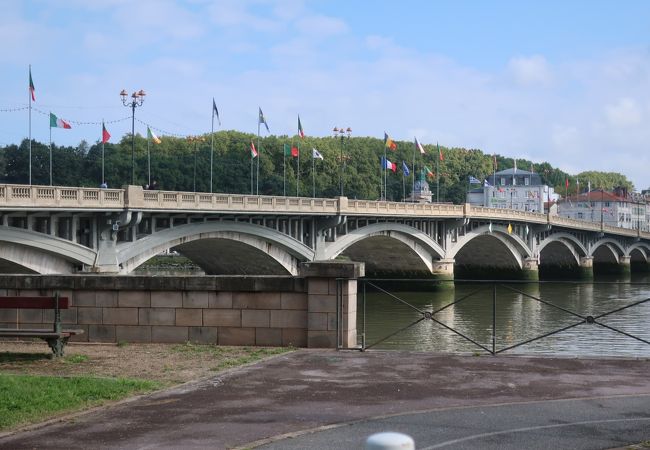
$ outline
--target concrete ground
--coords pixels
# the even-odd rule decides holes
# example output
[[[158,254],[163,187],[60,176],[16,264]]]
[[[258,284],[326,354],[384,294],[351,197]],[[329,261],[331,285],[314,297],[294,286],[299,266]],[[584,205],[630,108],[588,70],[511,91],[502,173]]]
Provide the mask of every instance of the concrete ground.
[[[0,438],[0,448],[251,448],[362,448],[365,437],[374,432],[388,430],[405,432],[414,436],[417,448],[611,448],[650,439],[650,360],[616,359],[566,359],[521,357],[455,356],[410,352],[346,352],[301,350],[228,372],[216,377],[67,419],[62,422]]]

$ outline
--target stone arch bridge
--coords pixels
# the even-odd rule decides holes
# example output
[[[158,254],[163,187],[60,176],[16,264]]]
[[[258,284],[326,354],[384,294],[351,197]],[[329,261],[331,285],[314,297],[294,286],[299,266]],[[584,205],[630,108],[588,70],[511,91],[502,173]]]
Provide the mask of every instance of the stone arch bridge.
[[[647,269],[650,255],[650,233],[523,211],[445,204],[420,204],[356,200],[340,197],[334,199],[260,196],[160,191],[145,191],[136,186],[114,189],[11,185],[0,185],[0,273],[64,274],[77,272],[127,274],[154,256],[171,248],[188,257],[210,274],[297,275],[300,263],[346,258],[366,263],[366,275],[425,275],[449,280],[465,269],[486,269],[518,273],[524,278],[537,279],[539,269],[574,270],[585,277],[593,276],[593,267],[601,265],[625,272],[632,268]]]

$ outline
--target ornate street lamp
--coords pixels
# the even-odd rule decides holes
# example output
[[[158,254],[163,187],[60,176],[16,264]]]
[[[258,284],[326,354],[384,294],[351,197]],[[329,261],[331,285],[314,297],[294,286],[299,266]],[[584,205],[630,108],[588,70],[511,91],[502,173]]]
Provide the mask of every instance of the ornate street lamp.
[[[200,142],[204,142],[206,138],[199,136],[188,136],[187,139],[190,143],[194,142],[194,159],[193,182],[193,192],[196,192],[196,181],[197,161],[197,147],[199,143]]]
[[[346,128],[342,127],[340,129],[334,126],[333,130],[333,138],[340,138],[340,163],[339,178],[340,192],[340,196],[344,196],[343,171],[346,158],[344,158],[343,152],[343,148],[346,141],[349,141],[352,131],[353,130],[349,127]]]
[[[135,185],[135,150],[134,127],[134,116],[136,107],[142,106],[144,101],[145,93],[142,89],[138,91],[134,92],[130,96],[132,100],[129,101],[127,92],[123,89],[120,93],[123,105],[132,108],[132,162],[131,166],[132,172],[132,185]]]

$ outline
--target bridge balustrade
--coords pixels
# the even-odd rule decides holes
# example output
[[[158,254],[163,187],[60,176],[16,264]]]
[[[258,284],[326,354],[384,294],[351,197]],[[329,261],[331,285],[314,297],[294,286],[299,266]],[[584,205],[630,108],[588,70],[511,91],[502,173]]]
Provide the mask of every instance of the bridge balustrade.
[[[100,207],[123,208],[124,204],[124,189],[83,188],[69,187],[47,186],[3,185],[0,189],[0,206],[13,207],[53,208],[68,207],[96,208]]]

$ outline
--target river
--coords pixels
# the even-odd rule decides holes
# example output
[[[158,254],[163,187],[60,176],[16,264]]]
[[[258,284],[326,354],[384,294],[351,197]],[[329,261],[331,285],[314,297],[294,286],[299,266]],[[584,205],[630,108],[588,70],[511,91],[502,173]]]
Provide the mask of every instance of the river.
[[[426,319],[412,326],[406,327],[424,316],[421,312],[433,312],[469,294],[473,294],[435,314],[435,319],[491,350],[493,323],[493,284],[456,282],[455,289],[436,292],[396,292],[387,287],[389,294],[375,291],[367,284],[365,298],[365,316],[363,287],[360,281],[358,304],[358,334],[361,342],[365,318],[365,346],[375,349],[404,349],[436,352],[489,354],[486,350],[463,338],[430,319]],[[646,275],[626,281],[600,281],[583,283],[551,282],[516,284],[498,284],[496,299],[496,351],[500,350],[580,321],[580,318],[530,297],[534,297],[583,316],[596,316],[650,297],[650,276]],[[545,338],[508,350],[503,354],[541,354],[559,356],[605,356],[650,357],[650,345],[595,324],[582,324]],[[650,342],[650,301],[624,309],[596,320],[601,323]],[[379,341],[405,327],[408,328],[383,341]],[[387,286],[386,282],[376,281],[377,286]],[[392,296],[410,304],[406,305]],[[421,286],[414,281],[412,286]]]

